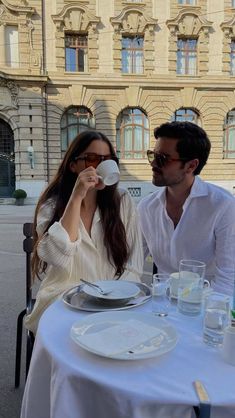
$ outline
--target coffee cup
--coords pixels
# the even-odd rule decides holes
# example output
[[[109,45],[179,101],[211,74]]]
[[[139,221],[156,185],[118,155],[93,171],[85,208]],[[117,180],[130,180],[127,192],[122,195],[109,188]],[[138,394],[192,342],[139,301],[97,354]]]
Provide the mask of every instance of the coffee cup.
[[[117,183],[119,181],[120,177],[120,173],[119,168],[117,164],[114,160],[106,160],[104,161],[103,161],[97,166],[96,171],[98,175],[98,176],[105,185],[110,186]]]

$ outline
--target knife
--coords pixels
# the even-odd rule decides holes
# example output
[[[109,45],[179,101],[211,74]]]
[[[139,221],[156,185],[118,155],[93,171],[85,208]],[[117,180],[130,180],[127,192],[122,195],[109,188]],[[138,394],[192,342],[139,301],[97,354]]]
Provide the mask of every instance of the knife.
[[[198,380],[197,380],[193,382],[193,383],[195,390],[200,402],[198,410],[197,418],[210,418],[210,414],[211,408],[210,400],[207,392],[202,382]]]

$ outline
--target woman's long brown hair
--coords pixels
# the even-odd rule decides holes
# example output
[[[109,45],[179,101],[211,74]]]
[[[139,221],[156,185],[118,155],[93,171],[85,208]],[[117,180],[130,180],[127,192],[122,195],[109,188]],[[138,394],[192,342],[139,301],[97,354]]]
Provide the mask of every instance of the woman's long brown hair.
[[[40,240],[36,231],[37,219],[38,214],[42,205],[51,198],[55,201],[55,207],[54,212],[44,232],[47,232],[51,225],[62,217],[78,175],[70,170],[70,164],[78,156],[85,151],[92,141],[97,140],[101,140],[107,143],[110,149],[110,154],[116,155],[113,146],[105,135],[100,132],[92,131],[86,131],[77,135],[77,136],[70,145],[64,157],[54,178],[42,194],[39,200],[35,211],[33,232],[34,242],[34,248],[32,258],[32,269],[33,277],[40,277],[40,273],[45,273],[47,268],[47,263],[39,259],[37,252],[38,244]],[[116,184],[97,191],[97,203],[100,213],[104,236],[104,244],[106,248],[109,262],[116,268],[115,275],[120,277],[124,271],[129,255],[129,249],[126,237],[125,228],[121,219],[120,212],[121,197],[117,189]]]

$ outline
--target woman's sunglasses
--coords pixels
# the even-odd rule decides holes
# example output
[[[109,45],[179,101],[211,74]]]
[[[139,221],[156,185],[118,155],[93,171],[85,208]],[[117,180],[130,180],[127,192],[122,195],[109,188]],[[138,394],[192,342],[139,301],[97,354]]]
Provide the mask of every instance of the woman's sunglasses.
[[[94,153],[87,153],[82,156],[78,156],[74,158],[74,161],[81,160],[85,161],[85,166],[86,168],[92,166],[95,168],[103,161],[108,160],[114,160],[118,165],[118,158],[114,155],[110,154],[106,155],[101,155]]]
[[[186,161],[186,159],[180,159],[172,158],[162,153],[158,153],[151,150],[148,150],[147,153],[147,157],[150,164],[151,164],[154,162],[156,163],[157,167],[162,168],[168,164],[168,163],[178,161]]]

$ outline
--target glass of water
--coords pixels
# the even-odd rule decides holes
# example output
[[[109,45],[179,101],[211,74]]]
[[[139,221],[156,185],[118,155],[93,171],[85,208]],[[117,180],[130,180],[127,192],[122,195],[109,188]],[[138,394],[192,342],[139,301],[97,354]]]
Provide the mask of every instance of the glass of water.
[[[208,282],[204,278],[206,267],[205,263],[200,261],[194,260],[181,260],[179,266],[179,274],[178,297],[178,304],[177,302],[179,312],[188,315],[195,316],[200,314],[202,306],[202,302],[204,282]]]
[[[170,284],[169,275],[165,274],[162,274],[158,273],[153,275],[152,288],[152,312],[157,315],[160,316],[167,316],[169,312],[170,307],[169,290]]]
[[[213,346],[217,346],[222,345],[223,341],[225,327],[226,327],[229,321],[230,309],[230,297],[223,294],[213,292],[205,298],[204,320],[203,327],[203,339],[206,344]]]

